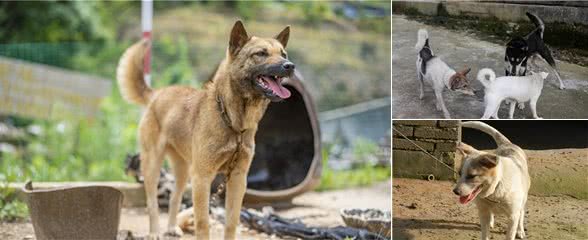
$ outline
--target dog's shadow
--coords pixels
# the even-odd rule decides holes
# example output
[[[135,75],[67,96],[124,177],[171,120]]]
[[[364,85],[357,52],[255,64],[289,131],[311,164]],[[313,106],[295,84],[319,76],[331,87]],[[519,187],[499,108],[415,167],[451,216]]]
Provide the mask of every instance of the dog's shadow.
[[[408,230],[440,229],[455,230],[470,231],[474,231],[479,232],[480,228],[477,223],[456,221],[436,219],[413,219],[393,218],[393,239],[416,239],[416,236],[408,232]]]

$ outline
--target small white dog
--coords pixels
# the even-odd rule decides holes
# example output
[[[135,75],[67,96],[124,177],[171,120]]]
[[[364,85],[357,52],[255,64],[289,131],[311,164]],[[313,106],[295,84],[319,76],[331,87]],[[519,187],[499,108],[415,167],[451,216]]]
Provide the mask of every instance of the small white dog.
[[[484,123],[475,121],[461,123],[462,127],[477,129],[492,136],[498,147],[493,153],[480,151],[464,143],[458,145],[457,150],[464,156],[460,172],[460,176],[453,191],[459,198],[460,203],[465,204],[474,201],[477,206],[480,220],[482,240],[489,240],[490,228],[494,228],[494,215],[501,214],[508,216],[506,240],[513,240],[517,237],[524,238],[526,234],[524,228],[525,208],[529,189],[531,184],[527,166],[527,158],[525,152],[519,147],[511,142],[503,135],[495,129]]]
[[[520,103],[529,102],[533,116],[536,119],[540,118],[537,114],[536,105],[543,88],[544,81],[549,74],[545,72],[536,73],[532,71],[530,75],[524,76],[506,76],[496,78],[494,71],[488,68],[484,68],[478,72],[477,79],[485,86],[485,104],[486,106],[484,114],[481,118],[486,119],[492,117],[498,119],[498,111],[503,100],[510,100],[510,107],[509,118],[513,118],[515,107],[517,102]]]
[[[418,39],[414,49],[418,52],[416,64],[417,73],[417,77],[420,81],[420,94],[419,98],[423,100],[424,90],[424,83],[425,81],[431,85],[435,93],[436,99],[436,106],[437,110],[442,110],[445,118],[451,118],[449,113],[445,105],[442,95],[444,88],[454,91],[457,91],[467,95],[475,95],[469,85],[469,81],[466,76],[470,71],[470,68],[457,72],[450,67],[438,57],[434,56],[429,44],[428,32],[424,29],[420,29],[418,32]]]

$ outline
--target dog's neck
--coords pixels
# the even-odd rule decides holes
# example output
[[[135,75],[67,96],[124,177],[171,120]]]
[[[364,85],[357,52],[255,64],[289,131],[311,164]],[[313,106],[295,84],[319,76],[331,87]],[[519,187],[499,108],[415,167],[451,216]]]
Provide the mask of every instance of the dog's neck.
[[[217,105],[223,125],[227,125],[232,131],[241,132],[248,130],[256,130],[259,122],[263,116],[270,101],[263,96],[255,97],[247,97],[240,93],[237,86],[232,86],[232,83],[244,80],[234,80],[227,74],[217,74],[214,79],[211,91]],[[222,65],[218,71],[225,71]]]
[[[451,82],[452,76],[456,74],[456,71],[451,68],[448,67],[444,72],[443,74],[443,78],[442,78],[445,85],[447,89],[451,90],[455,90],[451,88]]]
[[[495,178],[497,179],[489,185],[481,194],[480,192],[480,197],[486,199],[490,201],[499,201],[505,194],[504,188],[502,184],[500,183],[504,180],[503,177],[503,172],[502,168],[504,167],[504,162],[499,160],[496,167],[497,169]]]

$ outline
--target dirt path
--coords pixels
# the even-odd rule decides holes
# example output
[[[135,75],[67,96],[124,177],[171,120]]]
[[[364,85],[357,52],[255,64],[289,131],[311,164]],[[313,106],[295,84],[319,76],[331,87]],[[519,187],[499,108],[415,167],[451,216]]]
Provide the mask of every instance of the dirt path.
[[[378,208],[387,210],[391,210],[390,199],[391,186],[390,181],[386,182],[378,183],[368,187],[362,188],[323,192],[310,192],[294,199],[292,207],[285,209],[277,209],[275,213],[287,218],[298,218],[308,225],[319,227],[330,227],[339,226],[344,224],[339,215],[340,208]],[[119,230],[131,230],[135,236],[145,236],[148,232],[148,218],[144,209],[123,209]],[[20,240],[35,236],[30,222],[20,223],[4,223],[0,222],[0,239],[5,240]],[[273,239],[283,239],[276,236],[270,236],[240,226],[238,229],[238,239],[242,240]],[[214,221],[211,227],[211,239],[221,239],[223,228],[223,224]],[[167,213],[160,213],[160,227],[162,233],[167,223]],[[187,234],[181,239],[193,239],[193,235]]]
[[[588,190],[587,186],[588,174],[588,149],[561,149],[563,150],[527,151],[532,179],[532,193],[529,197],[527,208],[527,217],[526,226],[528,239],[588,239],[588,200],[576,198],[571,196],[583,196]],[[393,183],[393,239],[400,239],[478,239],[480,234],[479,221],[475,204],[463,205],[459,204],[456,196],[452,193],[453,183],[444,181],[429,182],[424,180],[402,179],[394,178]],[[491,231],[494,239],[501,239],[506,230],[506,218],[500,217],[496,219],[497,227]],[[560,194],[550,196],[545,194],[558,190]]]

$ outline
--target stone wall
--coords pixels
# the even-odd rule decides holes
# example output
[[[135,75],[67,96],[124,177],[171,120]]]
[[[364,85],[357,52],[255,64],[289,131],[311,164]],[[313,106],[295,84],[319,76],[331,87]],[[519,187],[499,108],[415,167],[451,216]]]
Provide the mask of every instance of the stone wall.
[[[393,128],[397,130],[424,149],[456,170],[459,165],[455,160],[455,155],[456,145],[461,139],[461,129],[459,126],[459,120],[393,120]],[[394,177],[423,178],[433,175],[435,179],[453,179],[457,176],[448,168],[435,160],[415,146],[409,141],[393,130],[393,146],[392,158],[393,173]]]
[[[547,23],[563,22],[571,24],[581,24],[588,25],[588,3],[579,1],[556,1],[544,2],[522,1],[470,1],[438,0],[429,0],[411,1],[394,1],[393,6],[393,12],[398,13],[406,13],[409,9],[417,11],[422,14],[434,16],[442,12],[451,16],[465,16],[483,18],[496,18],[503,21],[513,22],[522,21],[528,21],[525,12],[533,12],[537,14]]]

